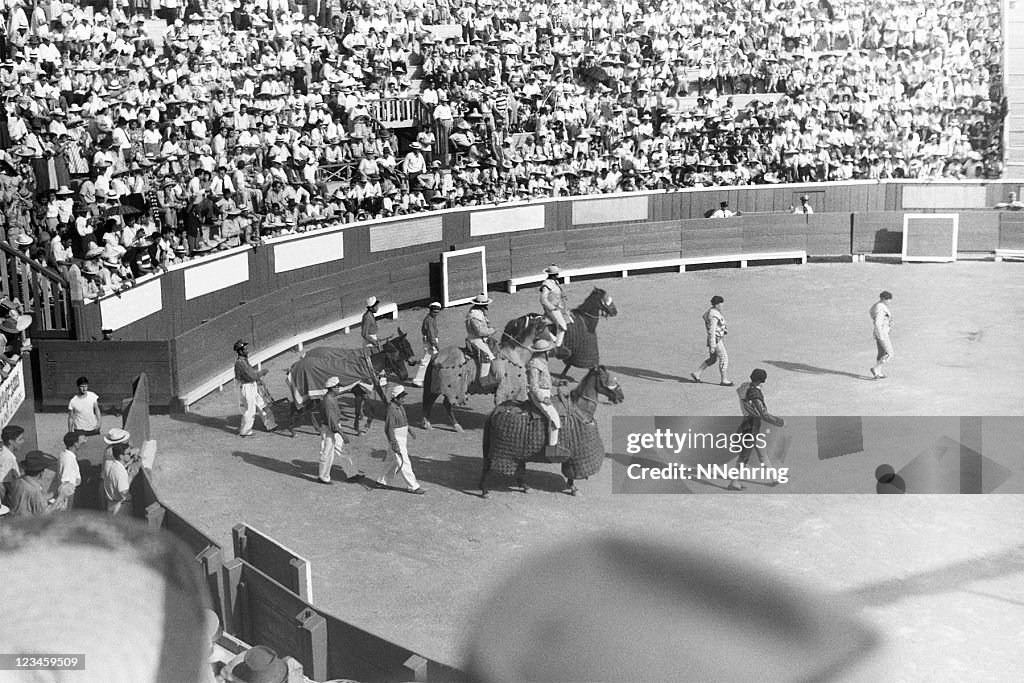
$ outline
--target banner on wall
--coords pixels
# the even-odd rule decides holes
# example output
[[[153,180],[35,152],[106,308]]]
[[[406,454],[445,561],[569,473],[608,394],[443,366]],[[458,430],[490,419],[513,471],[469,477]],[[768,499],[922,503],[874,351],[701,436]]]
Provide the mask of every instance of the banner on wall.
[[[0,428],[6,427],[24,401],[26,396],[22,361],[19,361],[8,377],[0,383]]]

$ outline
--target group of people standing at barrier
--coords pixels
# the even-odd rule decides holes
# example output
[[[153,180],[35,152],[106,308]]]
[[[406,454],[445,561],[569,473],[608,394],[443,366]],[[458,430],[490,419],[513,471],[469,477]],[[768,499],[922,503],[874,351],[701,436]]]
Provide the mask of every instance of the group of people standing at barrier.
[[[169,23],[162,37],[122,10],[42,3],[31,9],[16,0],[0,11],[9,26],[0,64],[0,192],[5,236],[26,258],[59,270],[86,299],[120,290],[144,274],[211,251],[321,224],[525,199],[679,187],[891,177],[998,177],[1004,110],[999,67],[1002,45],[996,0],[868,4],[865,0],[718,2],[487,1],[349,0],[289,5],[168,1],[160,13]],[[383,127],[379,118],[392,98],[416,101],[424,113],[416,133]]]
[[[69,400],[67,430],[61,440],[63,448],[56,457],[41,450],[30,450],[19,462],[18,455],[25,442],[25,428],[14,424],[5,425],[0,434],[0,516],[9,515],[13,518],[66,512],[76,507],[76,492],[84,484],[80,462],[85,456],[88,439],[100,437],[102,420],[98,396],[89,390],[88,378],[80,377],[77,381],[77,393]],[[131,445],[131,435],[126,429],[112,428],[103,436],[104,450],[98,480],[100,504],[112,516],[131,515],[131,483],[142,467],[141,451]]]

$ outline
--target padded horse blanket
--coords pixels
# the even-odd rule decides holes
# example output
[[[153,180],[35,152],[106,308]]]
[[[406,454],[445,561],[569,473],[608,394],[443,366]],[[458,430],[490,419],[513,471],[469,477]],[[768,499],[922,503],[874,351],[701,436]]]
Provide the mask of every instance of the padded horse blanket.
[[[476,362],[463,347],[453,346],[441,350],[431,363],[426,380],[427,387],[431,393],[445,397],[454,405],[466,405],[469,394],[496,393],[496,404],[511,400],[526,400],[526,379],[525,366],[516,358],[514,353],[499,349],[492,365],[491,377],[498,381],[497,389],[483,389],[476,380],[477,370]]]
[[[510,476],[514,475],[519,464],[526,462],[550,462],[545,455],[548,433],[547,419],[529,402],[508,402],[498,406],[488,419],[485,430],[485,442],[488,446],[492,469]],[[584,421],[568,401],[567,397],[562,392],[555,403],[562,422],[559,440],[571,453],[570,459],[562,464],[562,473],[566,478],[575,480],[588,478],[600,471],[605,455],[605,450],[596,423]]]
[[[575,367],[588,369],[600,365],[597,333],[588,329],[586,317],[574,310],[570,314],[574,322],[568,325],[563,342],[564,347],[570,350],[573,355],[566,361]]]
[[[345,349],[326,347],[318,347],[309,350],[306,355],[294,364],[289,371],[288,376],[293,401],[297,407],[302,408],[312,399],[322,398],[327,392],[324,385],[331,376],[338,376],[344,391],[349,391],[358,385],[370,393],[379,383],[378,374],[373,370],[369,349]]]

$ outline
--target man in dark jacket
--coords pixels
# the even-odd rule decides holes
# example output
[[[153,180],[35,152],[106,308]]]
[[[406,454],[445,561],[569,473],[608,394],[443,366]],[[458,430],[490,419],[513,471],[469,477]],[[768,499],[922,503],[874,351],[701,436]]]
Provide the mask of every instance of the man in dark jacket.
[[[427,368],[431,359],[439,352],[439,338],[437,324],[437,317],[443,306],[438,302],[431,302],[429,306],[429,311],[422,321],[421,330],[424,348],[424,352],[419,363],[417,373],[412,383],[417,387],[423,387]]]
[[[752,439],[743,439],[751,442],[751,446],[746,447],[737,458],[737,465],[741,468],[746,467],[752,453],[756,453],[759,461],[764,468],[773,468],[766,453],[757,445],[763,422],[780,427],[784,425],[784,420],[769,413],[766,406],[761,386],[766,382],[767,374],[765,370],[758,368],[751,373],[750,382],[743,385],[739,388],[740,404],[745,418],[741,426],[740,433],[744,435],[752,435]],[[730,480],[728,489],[740,491],[745,490],[745,486]],[[773,477],[769,484],[774,485],[780,482]]]

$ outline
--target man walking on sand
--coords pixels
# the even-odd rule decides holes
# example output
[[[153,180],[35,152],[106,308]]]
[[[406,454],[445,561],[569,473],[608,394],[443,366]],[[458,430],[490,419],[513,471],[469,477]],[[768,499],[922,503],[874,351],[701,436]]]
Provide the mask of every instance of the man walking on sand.
[[[691,373],[691,378],[697,383],[701,382],[700,377],[704,370],[718,362],[722,386],[733,386],[733,382],[728,379],[728,356],[724,344],[724,336],[728,333],[725,319],[720,307],[724,302],[724,298],[716,294],[711,300],[711,306],[705,313],[703,317],[707,334],[706,342],[709,356],[695,371]]]
[[[888,306],[893,297],[889,291],[882,291],[879,296],[879,300],[870,308],[870,315],[873,322],[873,332],[877,349],[876,365],[870,368],[873,379],[883,379],[887,377],[883,370],[883,365],[893,357],[893,348],[890,336],[892,321],[891,313]]]
[[[351,483],[359,480],[360,476],[350,454],[345,451],[345,445],[349,442],[342,432],[342,416],[338,401],[343,388],[338,377],[332,376],[325,381],[327,393],[322,399],[320,405],[320,420],[321,446],[317,480],[322,484],[331,485],[331,469],[336,461],[340,464],[347,481]]]
[[[744,418],[740,431],[741,435],[749,435],[753,437],[751,444],[742,451],[737,459],[737,467],[746,468],[752,454],[756,454],[761,465],[766,471],[771,471],[773,468],[768,456],[757,444],[757,436],[762,433],[763,423],[779,427],[784,426],[784,420],[769,413],[766,406],[762,387],[768,378],[765,369],[757,368],[751,373],[749,382],[743,384],[738,390],[740,405]],[[742,491],[747,488],[730,478],[727,490]],[[774,486],[780,483],[773,473],[768,484]],[[765,429],[766,435],[769,430]]]
[[[385,424],[385,434],[388,440],[389,449],[381,468],[381,472],[376,481],[377,488],[399,488],[413,494],[421,495],[427,492],[418,482],[413,472],[407,443],[409,437],[415,438],[415,434],[409,433],[407,416],[403,403],[406,394],[405,387],[397,385],[390,390],[390,402],[388,403]]]

